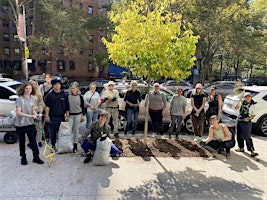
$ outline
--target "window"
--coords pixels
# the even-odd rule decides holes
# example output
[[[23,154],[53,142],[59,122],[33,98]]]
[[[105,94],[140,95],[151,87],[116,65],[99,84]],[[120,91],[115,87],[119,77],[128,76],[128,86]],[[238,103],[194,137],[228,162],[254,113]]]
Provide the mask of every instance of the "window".
[[[12,61],[6,60],[4,60],[4,67],[5,69],[10,68],[12,68]]]
[[[10,55],[10,48],[6,47],[4,49],[4,54],[6,55]]]
[[[1,86],[0,89],[0,98],[3,99],[9,99],[9,96],[14,95],[16,95],[8,89]]]
[[[14,48],[14,54],[15,56],[19,56],[20,54],[20,49],[18,48]]]
[[[88,7],[88,14],[93,14],[93,7],[89,6]]]
[[[13,37],[13,41],[15,42],[19,42],[19,36],[16,34],[14,34]]]
[[[89,40],[92,44],[93,42],[93,35],[89,35]]]
[[[57,64],[58,71],[65,71],[65,61],[63,60],[59,60],[58,59]]]
[[[13,69],[16,70],[21,71],[21,61],[19,60],[14,60],[13,63]]]
[[[81,47],[80,51],[80,55],[84,54],[83,53],[83,49]]]
[[[93,56],[93,49],[89,49],[88,52],[88,56]]]
[[[88,71],[90,72],[94,71],[94,64],[89,61],[88,64]]]
[[[64,51],[62,46],[58,48],[58,54],[64,54]]]
[[[32,60],[32,63],[28,63],[28,69],[32,71],[36,71],[36,61],[34,60]]]
[[[3,69],[2,59],[1,61],[0,59],[0,69]]]
[[[83,9],[83,5],[84,4],[80,3],[80,9]]]
[[[3,26],[4,28],[8,28],[9,27],[9,23],[8,19],[4,19],[2,20]]]
[[[5,41],[9,41],[10,39],[10,38],[9,34],[4,33],[3,36],[3,40]]]
[[[72,0],[69,0],[69,7],[72,7]]]
[[[69,61],[69,67],[70,65],[69,69],[71,70],[75,70],[75,62],[72,60]]]

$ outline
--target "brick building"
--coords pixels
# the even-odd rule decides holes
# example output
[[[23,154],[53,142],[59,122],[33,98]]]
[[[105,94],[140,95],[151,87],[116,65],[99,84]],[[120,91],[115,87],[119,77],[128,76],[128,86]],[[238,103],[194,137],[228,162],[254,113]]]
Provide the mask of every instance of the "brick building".
[[[87,49],[82,49],[79,55],[72,57],[66,57],[63,52],[60,51],[54,52],[54,56],[47,54],[45,50],[38,56],[30,57],[33,62],[28,64],[29,75],[40,74],[45,72],[53,74],[63,74],[71,79],[82,80],[95,79],[99,77],[107,77],[107,67],[99,67],[94,65],[93,61],[93,57],[96,52],[101,52],[106,51],[105,47],[101,40],[102,37],[107,35],[106,28],[101,26],[98,30],[94,30],[91,35],[88,35],[88,40],[90,40],[90,44]],[[19,78],[22,73],[22,61],[23,53],[20,48],[20,42],[17,33],[16,25],[9,16],[12,12],[9,6],[3,6],[0,12],[0,69],[12,69],[14,77]],[[107,11],[101,7],[109,4],[109,0],[83,0],[77,1],[61,0],[62,6],[72,6],[84,10],[84,18],[90,18],[94,16],[107,16]],[[27,12],[27,9],[32,10],[26,7],[26,15],[27,13],[26,23],[27,37],[31,34],[33,19],[31,16],[31,12]],[[35,18],[35,28],[37,32],[41,25],[41,16]]]

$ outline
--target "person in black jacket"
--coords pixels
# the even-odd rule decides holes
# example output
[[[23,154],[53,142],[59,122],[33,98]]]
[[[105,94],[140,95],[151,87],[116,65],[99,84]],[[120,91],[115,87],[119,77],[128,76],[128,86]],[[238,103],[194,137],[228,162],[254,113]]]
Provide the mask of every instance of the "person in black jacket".
[[[213,115],[216,115],[219,121],[221,120],[222,104],[222,99],[221,95],[217,94],[216,92],[216,88],[215,86],[211,86],[210,91],[210,96],[209,94],[208,99],[209,107],[206,113],[206,118],[208,122],[210,121],[210,117]]]
[[[132,81],[131,84],[131,90],[128,90],[126,93],[124,100],[126,104],[125,111],[126,109],[127,115],[127,123],[126,125],[124,134],[126,135],[130,127],[130,125],[132,121],[132,116],[134,116],[134,120],[132,130],[132,135],[136,135],[135,134],[137,128],[139,111],[139,105],[141,102],[141,94],[139,90],[137,90],[137,83],[136,81]]]
[[[246,92],[244,95],[244,99],[243,101],[241,96],[239,102],[235,105],[235,109],[239,109],[239,114],[237,126],[237,136],[238,148],[234,151],[239,152],[244,152],[244,139],[246,142],[247,150],[251,152],[251,157],[259,156],[257,152],[256,154],[251,136],[252,123],[251,121],[255,116],[254,109],[254,105],[257,104],[253,101],[252,96],[250,92]]]
[[[61,81],[56,79],[52,81],[53,89],[53,91],[48,94],[45,98],[45,106],[46,104],[45,113],[46,121],[49,123],[51,143],[52,147],[55,149],[56,140],[56,136],[59,129],[60,123],[63,121],[68,121],[69,115],[69,107],[68,96],[61,89]]]

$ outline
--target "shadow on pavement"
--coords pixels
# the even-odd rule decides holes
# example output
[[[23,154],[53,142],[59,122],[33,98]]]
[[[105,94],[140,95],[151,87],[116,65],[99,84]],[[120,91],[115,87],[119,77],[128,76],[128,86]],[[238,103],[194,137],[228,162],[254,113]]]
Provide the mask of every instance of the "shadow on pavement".
[[[233,181],[229,181],[219,177],[212,176],[208,177],[204,175],[201,171],[197,171],[189,167],[187,167],[184,171],[180,172],[166,171],[162,173],[157,174],[157,179],[145,182],[141,185],[135,188],[129,188],[126,190],[118,191],[123,196],[118,200],[143,199],[151,199],[155,200],[168,199],[176,199],[174,200],[183,199],[230,199],[235,200],[244,199],[257,200],[261,198],[255,196],[260,196],[264,192],[256,188],[251,187],[245,184]]]

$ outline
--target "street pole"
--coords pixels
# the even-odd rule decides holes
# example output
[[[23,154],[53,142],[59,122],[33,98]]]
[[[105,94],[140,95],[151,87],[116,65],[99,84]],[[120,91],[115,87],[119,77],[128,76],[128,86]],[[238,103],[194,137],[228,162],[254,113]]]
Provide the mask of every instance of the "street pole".
[[[27,45],[27,37],[26,33],[27,35],[26,28],[26,24],[25,11],[25,7],[23,4],[23,11],[24,31],[25,38],[24,47],[24,57],[25,61],[24,59],[25,65],[25,75],[27,81],[28,79],[28,68],[27,57],[26,53]]]

